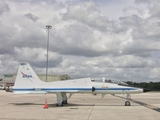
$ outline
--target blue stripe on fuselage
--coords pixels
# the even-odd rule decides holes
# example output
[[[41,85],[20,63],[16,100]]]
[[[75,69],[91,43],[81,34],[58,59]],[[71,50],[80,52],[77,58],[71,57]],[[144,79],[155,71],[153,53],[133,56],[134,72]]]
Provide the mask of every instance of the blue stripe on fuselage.
[[[77,90],[78,91],[85,90],[83,91],[87,90],[85,91],[92,90],[92,88],[14,88],[13,91],[47,91],[54,90],[52,91],[56,90],[54,91],[59,90],[65,90],[68,91],[66,90],[71,91],[74,90],[72,91]],[[136,88],[95,88],[95,90],[136,90]]]

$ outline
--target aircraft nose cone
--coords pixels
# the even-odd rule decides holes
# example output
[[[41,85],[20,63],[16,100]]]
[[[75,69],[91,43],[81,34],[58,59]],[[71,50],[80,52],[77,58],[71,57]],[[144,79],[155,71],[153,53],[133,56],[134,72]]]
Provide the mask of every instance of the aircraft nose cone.
[[[152,90],[144,88],[143,91],[143,92],[147,92],[152,91]]]

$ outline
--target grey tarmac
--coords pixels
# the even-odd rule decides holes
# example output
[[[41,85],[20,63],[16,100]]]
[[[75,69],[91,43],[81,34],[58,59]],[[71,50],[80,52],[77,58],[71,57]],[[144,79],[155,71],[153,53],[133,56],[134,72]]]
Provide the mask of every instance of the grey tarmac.
[[[125,100],[126,102],[125,96],[127,95],[107,95],[106,94],[104,98],[101,98],[101,95],[85,94],[73,94],[71,98],[67,99],[69,104],[65,105],[62,107],[56,107],[56,95],[54,94],[14,94],[9,92],[1,91],[0,92],[0,120],[160,120],[160,92],[152,92],[137,94],[132,94],[131,97],[131,106],[124,106]],[[49,107],[48,109],[43,109],[44,103],[46,98],[48,103]]]

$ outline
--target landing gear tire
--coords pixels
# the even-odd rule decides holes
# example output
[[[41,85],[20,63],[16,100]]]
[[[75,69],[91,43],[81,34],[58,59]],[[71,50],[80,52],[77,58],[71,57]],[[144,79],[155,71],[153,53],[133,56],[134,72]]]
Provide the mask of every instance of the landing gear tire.
[[[131,106],[129,101],[126,101],[125,104],[125,106]]]
[[[68,104],[67,100],[65,100],[61,103],[64,104]]]
[[[63,106],[63,104],[61,103],[57,103],[56,106]]]

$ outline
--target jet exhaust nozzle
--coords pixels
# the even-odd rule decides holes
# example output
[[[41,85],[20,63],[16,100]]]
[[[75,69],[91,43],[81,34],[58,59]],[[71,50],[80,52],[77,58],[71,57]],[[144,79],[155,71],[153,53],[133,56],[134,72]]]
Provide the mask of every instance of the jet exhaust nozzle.
[[[147,92],[152,91],[152,90],[144,88],[143,91],[143,92]]]

